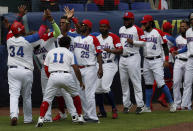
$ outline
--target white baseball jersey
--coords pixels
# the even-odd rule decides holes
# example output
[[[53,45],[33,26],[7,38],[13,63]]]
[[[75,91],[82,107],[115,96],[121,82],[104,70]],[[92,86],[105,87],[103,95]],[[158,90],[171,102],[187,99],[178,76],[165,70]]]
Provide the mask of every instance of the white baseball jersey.
[[[179,50],[183,48],[187,45],[187,39],[186,39],[183,37],[181,36],[183,35],[179,35],[176,39],[176,45],[178,49]],[[181,53],[175,56],[178,58],[182,58],[187,59],[188,55],[187,57],[187,52],[183,52],[185,53]]]
[[[68,35],[68,37],[72,38],[71,39],[71,41],[69,49],[71,52],[74,52],[74,46],[73,48],[74,44],[74,38]],[[59,45],[59,41],[61,37],[62,39],[63,35],[62,34],[58,36],[57,41],[58,46]]]
[[[53,49],[50,51],[48,53],[45,60],[44,65],[48,66],[48,70],[50,73],[56,71],[64,71],[71,72],[71,65],[74,65],[74,55],[66,48],[62,47],[58,47],[58,48]]]
[[[144,48],[144,56],[147,57],[161,56],[162,54],[162,44],[164,44],[163,39],[163,35],[160,30],[156,29],[154,29],[150,32],[146,32],[145,30],[144,34],[145,32],[145,36],[146,42]]]
[[[49,32],[49,33],[44,34],[42,38],[43,41],[42,42],[40,45],[40,48],[34,50],[34,55],[36,55],[39,60],[42,66],[44,63],[44,61],[48,52],[52,49],[58,47],[58,46],[55,42],[56,38],[54,37],[53,32]]]
[[[7,42],[8,58],[8,66],[20,66],[28,68],[31,70],[35,69],[34,68],[33,63],[33,48],[39,44],[41,43],[39,39],[39,37],[38,33],[33,35],[22,37],[17,37],[17,38],[13,36],[14,37],[8,38]]]
[[[189,28],[186,32],[187,45],[188,51],[188,56],[193,55],[193,29],[191,28]]]
[[[78,36],[74,38],[74,53],[77,59],[77,61],[78,65],[82,66],[87,65],[96,65],[97,61],[96,60],[96,55],[97,53],[101,53],[101,47],[99,42],[97,38],[94,36],[89,35],[89,36],[84,37],[82,36]]]
[[[101,50],[103,50],[102,56],[103,60],[103,61],[107,61],[110,60],[114,61],[115,57],[115,54],[111,53],[106,53],[108,52],[104,51],[104,48],[115,49],[122,49],[122,44],[121,46],[120,40],[118,36],[112,33],[109,33],[108,37],[104,39],[101,34],[98,36],[97,37],[101,45]]]
[[[127,28],[124,26],[123,26],[119,29],[119,33],[121,42],[123,49],[123,55],[125,55],[139,53],[139,51],[140,47],[132,44],[129,44],[127,41],[128,38],[132,39],[133,41],[137,41],[142,40],[142,38],[144,35],[144,33],[142,29],[135,25],[131,26],[133,27]]]

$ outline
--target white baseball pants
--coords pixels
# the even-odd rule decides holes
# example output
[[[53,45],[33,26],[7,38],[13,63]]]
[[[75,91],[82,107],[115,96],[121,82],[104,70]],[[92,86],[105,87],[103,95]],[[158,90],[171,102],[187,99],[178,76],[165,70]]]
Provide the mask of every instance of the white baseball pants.
[[[85,116],[91,118],[89,119],[98,120],[98,118],[96,112],[96,110],[95,95],[97,80],[97,67],[95,66],[91,66],[87,67],[80,69],[82,75],[83,81],[85,85],[85,90],[80,90],[80,96],[81,100],[84,113]]]
[[[192,57],[188,58],[188,60],[186,66],[185,73],[184,88],[182,99],[182,103],[181,106],[184,107],[191,107],[192,103],[191,99],[192,95],[192,91],[193,75],[193,58]]]
[[[183,78],[185,74],[185,70],[186,64],[188,62],[184,61],[181,61],[183,60],[176,59],[174,64],[173,77],[173,87],[174,103],[175,103],[177,107],[181,107],[182,98],[180,90],[181,87],[182,89],[182,78]]]
[[[9,86],[10,102],[10,115],[11,119],[14,117],[18,118],[19,111],[19,107],[18,106],[20,93],[20,91],[23,98],[23,107],[24,119],[24,123],[28,123],[32,121],[32,110],[31,95],[31,91],[33,80],[33,73],[32,71],[28,69],[25,69],[22,67],[19,68],[9,68],[8,73],[8,82]]]
[[[97,79],[97,88],[95,93],[97,94],[104,93],[109,93],[111,85],[112,85],[113,79],[115,75],[118,70],[118,68],[117,63],[116,65],[113,61],[112,63],[104,63],[103,66],[103,77],[101,79]],[[98,66],[97,64],[97,68],[98,70]]]
[[[120,78],[122,89],[123,99],[123,103],[124,107],[128,107],[131,105],[130,94],[129,79],[129,77],[133,85],[135,97],[136,102],[138,107],[140,107],[144,106],[142,90],[141,79],[141,67],[140,69],[141,58],[139,54],[135,54],[135,55],[127,57],[128,58],[122,57],[120,59],[119,64],[119,68]]]

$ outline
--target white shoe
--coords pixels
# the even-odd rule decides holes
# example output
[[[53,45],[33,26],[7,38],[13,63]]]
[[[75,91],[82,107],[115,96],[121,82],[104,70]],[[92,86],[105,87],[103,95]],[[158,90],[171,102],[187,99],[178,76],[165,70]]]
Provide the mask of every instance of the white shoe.
[[[36,127],[42,127],[43,126],[44,118],[43,117],[39,117],[38,120],[37,125],[36,123]]]
[[[170,112],[176,112],[176,105],[173,103],[171,103],[170,106]]]
[[[72,122],[74,122],[74,123],[78,122],[78,115],[74,115],[73,117],[72,115]]]
[[[146,112],[150,113],[151,111],[150,107],[148,107],[144,106],[142,111],[140,112]]]
[[[79,116],[78,117],[78,121],[76,121],[80,124],[84,124],[85,122],[85,121],[82,115],[81,115]]]

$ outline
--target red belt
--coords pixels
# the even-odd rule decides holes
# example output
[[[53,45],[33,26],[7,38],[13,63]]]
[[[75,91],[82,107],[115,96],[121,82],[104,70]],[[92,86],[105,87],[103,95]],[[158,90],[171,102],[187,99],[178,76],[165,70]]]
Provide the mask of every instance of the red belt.
[[[90,65],[86,65],[84,66],[78,66],[80,70],[81,69],[87,67],[91,66]]]

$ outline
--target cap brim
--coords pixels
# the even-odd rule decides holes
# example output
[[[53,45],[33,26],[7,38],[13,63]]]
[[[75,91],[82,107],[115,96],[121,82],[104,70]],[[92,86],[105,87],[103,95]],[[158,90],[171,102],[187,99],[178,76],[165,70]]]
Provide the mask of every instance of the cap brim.
[[[123,19],[127,18],[128,19],[135,19],[132,17],[124,16]]]
[[[143,20],[140,22],[143,24],[148,22],[149,21]]]

